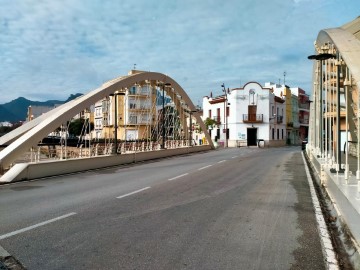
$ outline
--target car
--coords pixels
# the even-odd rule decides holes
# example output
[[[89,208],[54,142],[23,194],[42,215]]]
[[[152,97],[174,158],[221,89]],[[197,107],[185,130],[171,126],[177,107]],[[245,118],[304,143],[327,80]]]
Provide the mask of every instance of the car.
[[[302,150],[305,150],[306,149],[306,145],[308,142],[308,138],[304,138],[306,139],[302,140],[301,147]]]

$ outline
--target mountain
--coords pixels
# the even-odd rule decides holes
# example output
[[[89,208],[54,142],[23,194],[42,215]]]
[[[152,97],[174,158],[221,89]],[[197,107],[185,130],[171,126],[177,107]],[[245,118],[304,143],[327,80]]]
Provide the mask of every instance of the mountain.
[[[56,105],[65,103],[82,95],[81,93],[76,93],[78,94],[70,95],[66,101],[54,100],[49,100],[44,102],[36,101],[32,101],[27,99],[23,97],[20,97],[16,99],[4,104],[0,104],[0,122],[5,121],[13,122],[22,121],[26,119],[27,115],[27,111],[29,106],[42,106],[53,107]]]
[[[4,121],[15,122],[17,117],[12,113],[0,105],[0,122]]]

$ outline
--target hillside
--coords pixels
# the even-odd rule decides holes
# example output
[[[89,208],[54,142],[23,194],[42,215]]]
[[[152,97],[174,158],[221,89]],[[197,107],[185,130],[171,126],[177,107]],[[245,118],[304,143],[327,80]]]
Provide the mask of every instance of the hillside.
[[[73,95],[69,95],[71,96],[65,101],[55,100],[50,100],[42,102],[38,101],[32,101],[27,99],[23,97],[20,97],[16,99],[4,104],[0,104],[0,122],[4,121],[15,122],[19,121],[23,121],[26,119],[27,115],[27,111],[29,106],[46,106],[53,107],[57,104],[62,104],[78,97],[82,95],[83,94],[78,93]]]

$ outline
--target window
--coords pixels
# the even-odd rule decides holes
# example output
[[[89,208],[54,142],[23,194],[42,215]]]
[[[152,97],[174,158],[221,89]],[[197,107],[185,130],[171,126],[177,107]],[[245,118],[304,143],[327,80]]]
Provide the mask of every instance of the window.
[[[131,87],[130,91],[129,91],[131,95],[135,95],[136,93],[136,87],[134,86],[132,87]]]
[[[213,111],[209,110],[209,118],[213,117],[212,116],[212,112]]]
[[[231,108],[227,107],[226,108],[226,116],[229,116],[230,114],[230,110],[229,109]]]
[[[150,119],[149,115],[141,115],[141,124],[145,124],[150,123]]]
[[[136,102],[134,98],[130,98],[129,101],[129,108],[132,109],[136,109]]]
[[[279,129],[277,129],[277,138],[279,141]]]
[[[140,108],[143,109],[150,109],[151,108],[150,103],[149,101],[145,100],[146,101],[140,100]]]
[[[129,118],[129,123],[132,124],[137,124],[137,115],[130,115]]]
[[[108,126],[108,118],[104,117],[103,120],[103,124],[104,126]]]
[[[104,113],[108,112],[108,104],[106,100],[105,100],[103,101],[102,102],[102,110]]]
[[[146,95],[149,94],[149,87],[147,86],[143,86],[141,89],[141,93],[142,95]]]
[[[275,137],[275,131],[273,127],[272,129],[272,138],[274,141]]]
[[[281,129],[282,137],[283,140],[284,138],[284,132],[283,131],[285,130]]]

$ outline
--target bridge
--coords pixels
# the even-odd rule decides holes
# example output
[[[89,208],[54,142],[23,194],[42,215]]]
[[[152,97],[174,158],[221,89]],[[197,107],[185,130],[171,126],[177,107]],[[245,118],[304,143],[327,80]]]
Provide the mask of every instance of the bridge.
[[[356,243],[360,243],[360,232],[359,228],[360,220],[360,143],[359,139],[360,129],[360,103],[359,99],[360,79],[360,16],[358,18],[340,27],[321,30],[315,42],[315,54],[307,57],[314,61],[313,70],[313,78],[312,101],[310,111],[309,139],[306,152],[317,175],[319,184],[325,188],[335,206],[340,220],[350,228],[352,236]]]
[[[4,147],[0,153],[0,182],[8,182],[99,168],[155,158],[213,149],[214,146],[198,111],[185,91],[173,78],[161,73],[132,70],[128,75],[119,77],[105,83],[98,88],[74,100],[68,102],[26,123],[20,127],[0,138],[0,145]],[[74,117],[85,117],[81,140],[74,146],[69,139],[69,127]],[[195,145],[192,140],[193,118],[205,134],[202,145]],[[90,109],[93,105],[99,118],[97,122],[91,117]],[[49,134],[61,134],[58,140],[49,142]],[[90,127],[94,122],[94,130]]]

